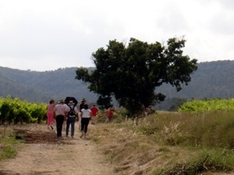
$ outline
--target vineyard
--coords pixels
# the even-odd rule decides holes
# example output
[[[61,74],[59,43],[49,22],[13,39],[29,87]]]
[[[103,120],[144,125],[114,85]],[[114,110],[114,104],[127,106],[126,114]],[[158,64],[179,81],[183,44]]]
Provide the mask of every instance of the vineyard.
[[[212,99],[208,100],[193,100],[185,103],[177,110],[180,112],[198,113],[210,112],[219,111],[234,111],[234,99]]]
[[[44,103],[32,103],[25,101],[20,100],[17,98],[13,98],[9,97],[7,98],[0,98],[0,123],[3,124],[8,124],[27,123],[41,123],[46,117],[46,104]]]
[[[46,119],[46,104],[44,103],[33,103],[25,101],[20,100],[17,98],[13,98],[10,97],[6,98],[0,98],[0,123],[3,124],[7,124],[28,123],[40,123],[44,120]],[[234,111],[234,99],[211,99],[209,100],[205,99],[203,100],[192,100],[185,103],[181,106],[179,107],[178,112],[199,113],[211,112],[218,111]]]

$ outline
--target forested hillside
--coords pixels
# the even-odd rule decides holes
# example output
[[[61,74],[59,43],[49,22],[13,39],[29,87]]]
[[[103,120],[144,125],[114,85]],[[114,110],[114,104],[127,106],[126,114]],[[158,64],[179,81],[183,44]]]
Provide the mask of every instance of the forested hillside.
[[[95,102],[97,98],[96,94],[91,93],[87,88],[88,85],[81,81],[75,79],[76,74],[75,72],[77,68],[74,67],[70,68],[63,68],[52,71],[39,72],[33,71],[26,71],[8,68],[4,67],[0,67],[0,96],[5,97],[9,95],[14,97],[18,97],[23,100],[38,102],[48,102],[52,98],[57,99],[64,98],[67,96],[74,96],[80,101],[83,97],[88,99],[89,102]],[[195,99],[208,98],[230,98],[234,97],[234,61],[217,61],[213,62],[198,63],[198,70],[191,75],[191,81],[188,86],[184,86],[182,90],[178,92],[167,84],[156,88],[156,91],[164,93],[167,97],[167,101],[173,104],[175,98],[186,99],[197,98]],[[167,109],[170,105],[162,103],[168,107],[162,107]]]
[[[81,81],[75,79],[76,73],[75,75],[76,68],[65,68],[52,71],[39,72],[35,71],[24,71],[10,68],[0,67],[0,89],[5,89],[0,91],[0,96],[4,97],[9,96],[18,97],[23,100],[41,102],[48,102],[52,97],[56,100],[63,98],[67,96],[74,96],[79,100],[84,97],[91,101],[96,100],[96,95],[92,93],[87,89],[87,85]]]
[[[233,70],[234,65],[234,61],[218,61],[214,62],[209,62],[199,63],[198,66],[198,70],[194,72],[191,76],[191,81],[188,86],[183,87],[183,89],[179,92],[177,92],[171,88],[167,86],[163,86],[158,89],[161,90],[166,93],[168,97],[172,98],[174,97],[185,98],[189,99],[194,98],[198,99],[205,98],[227,98],[234,97],[234,68]]]

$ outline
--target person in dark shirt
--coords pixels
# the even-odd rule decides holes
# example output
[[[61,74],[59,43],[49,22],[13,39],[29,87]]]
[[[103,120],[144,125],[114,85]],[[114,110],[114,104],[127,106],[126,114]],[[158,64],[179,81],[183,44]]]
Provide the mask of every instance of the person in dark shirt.
[[[84,107],[84,104],[86,104],[86,99],[84,98],[81,100],[81,104],[79,105],[79,109],[80,113],[81,111]]]
[[[81,131],[81,111],[84,107],[85,103],[86,105],[86,100],[84,97],[81,101],[80,105],[79,106],[79,128]]]

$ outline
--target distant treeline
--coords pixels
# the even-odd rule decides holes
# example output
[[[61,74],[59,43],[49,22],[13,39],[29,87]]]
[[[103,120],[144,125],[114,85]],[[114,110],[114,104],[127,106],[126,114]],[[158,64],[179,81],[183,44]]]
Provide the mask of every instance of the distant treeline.
[[[0,67],[0,97],[6,97],[10,95],[12,97],[31,102],[40,102],[47,103],[51,98],[58,100],[67,96],[73,96],[80,102],[82,98],[86,98],[89,103],[96,103],[97,95],[89,91],[87,84],[79,80],[75,79],[77,67],[67,68],[63,68],[52,71],[39,72],[35,71],[26,71],[4,67]],[[234,61],[216,61],[210,62],[198,63],[198,70],[191,75],[191,82],[189,82],[188,86],[184,86],[181,91],[178,92],[173,88],[166,84],[156,88],[156,92],[161,92],[167,96],[166,101],[157,105],[156,108],[162,110],[176,110],[181,103],[193,99],[208,99],[217,98],[226,99],[234,97]]]

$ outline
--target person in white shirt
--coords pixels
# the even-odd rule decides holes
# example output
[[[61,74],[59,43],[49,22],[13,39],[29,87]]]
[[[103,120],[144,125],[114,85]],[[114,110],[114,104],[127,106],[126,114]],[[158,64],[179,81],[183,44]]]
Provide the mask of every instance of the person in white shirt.
[[[91,111],[88,106],[88,104],[84,104],[83,110],[82,108],[81,111],[81,130],[82,134],[81,134],[80,138],[84,138],[82,137],[86,138],[86,134],[88,130],[88,127],[91,115]]]
[[[58,139],[61,138],[62,138],[62,129],[64,120],[66,120],[67,109],[64,103],[64,100],[60,100],[58,104],[55,105],[55,109],[56,121],[57,137]]]

